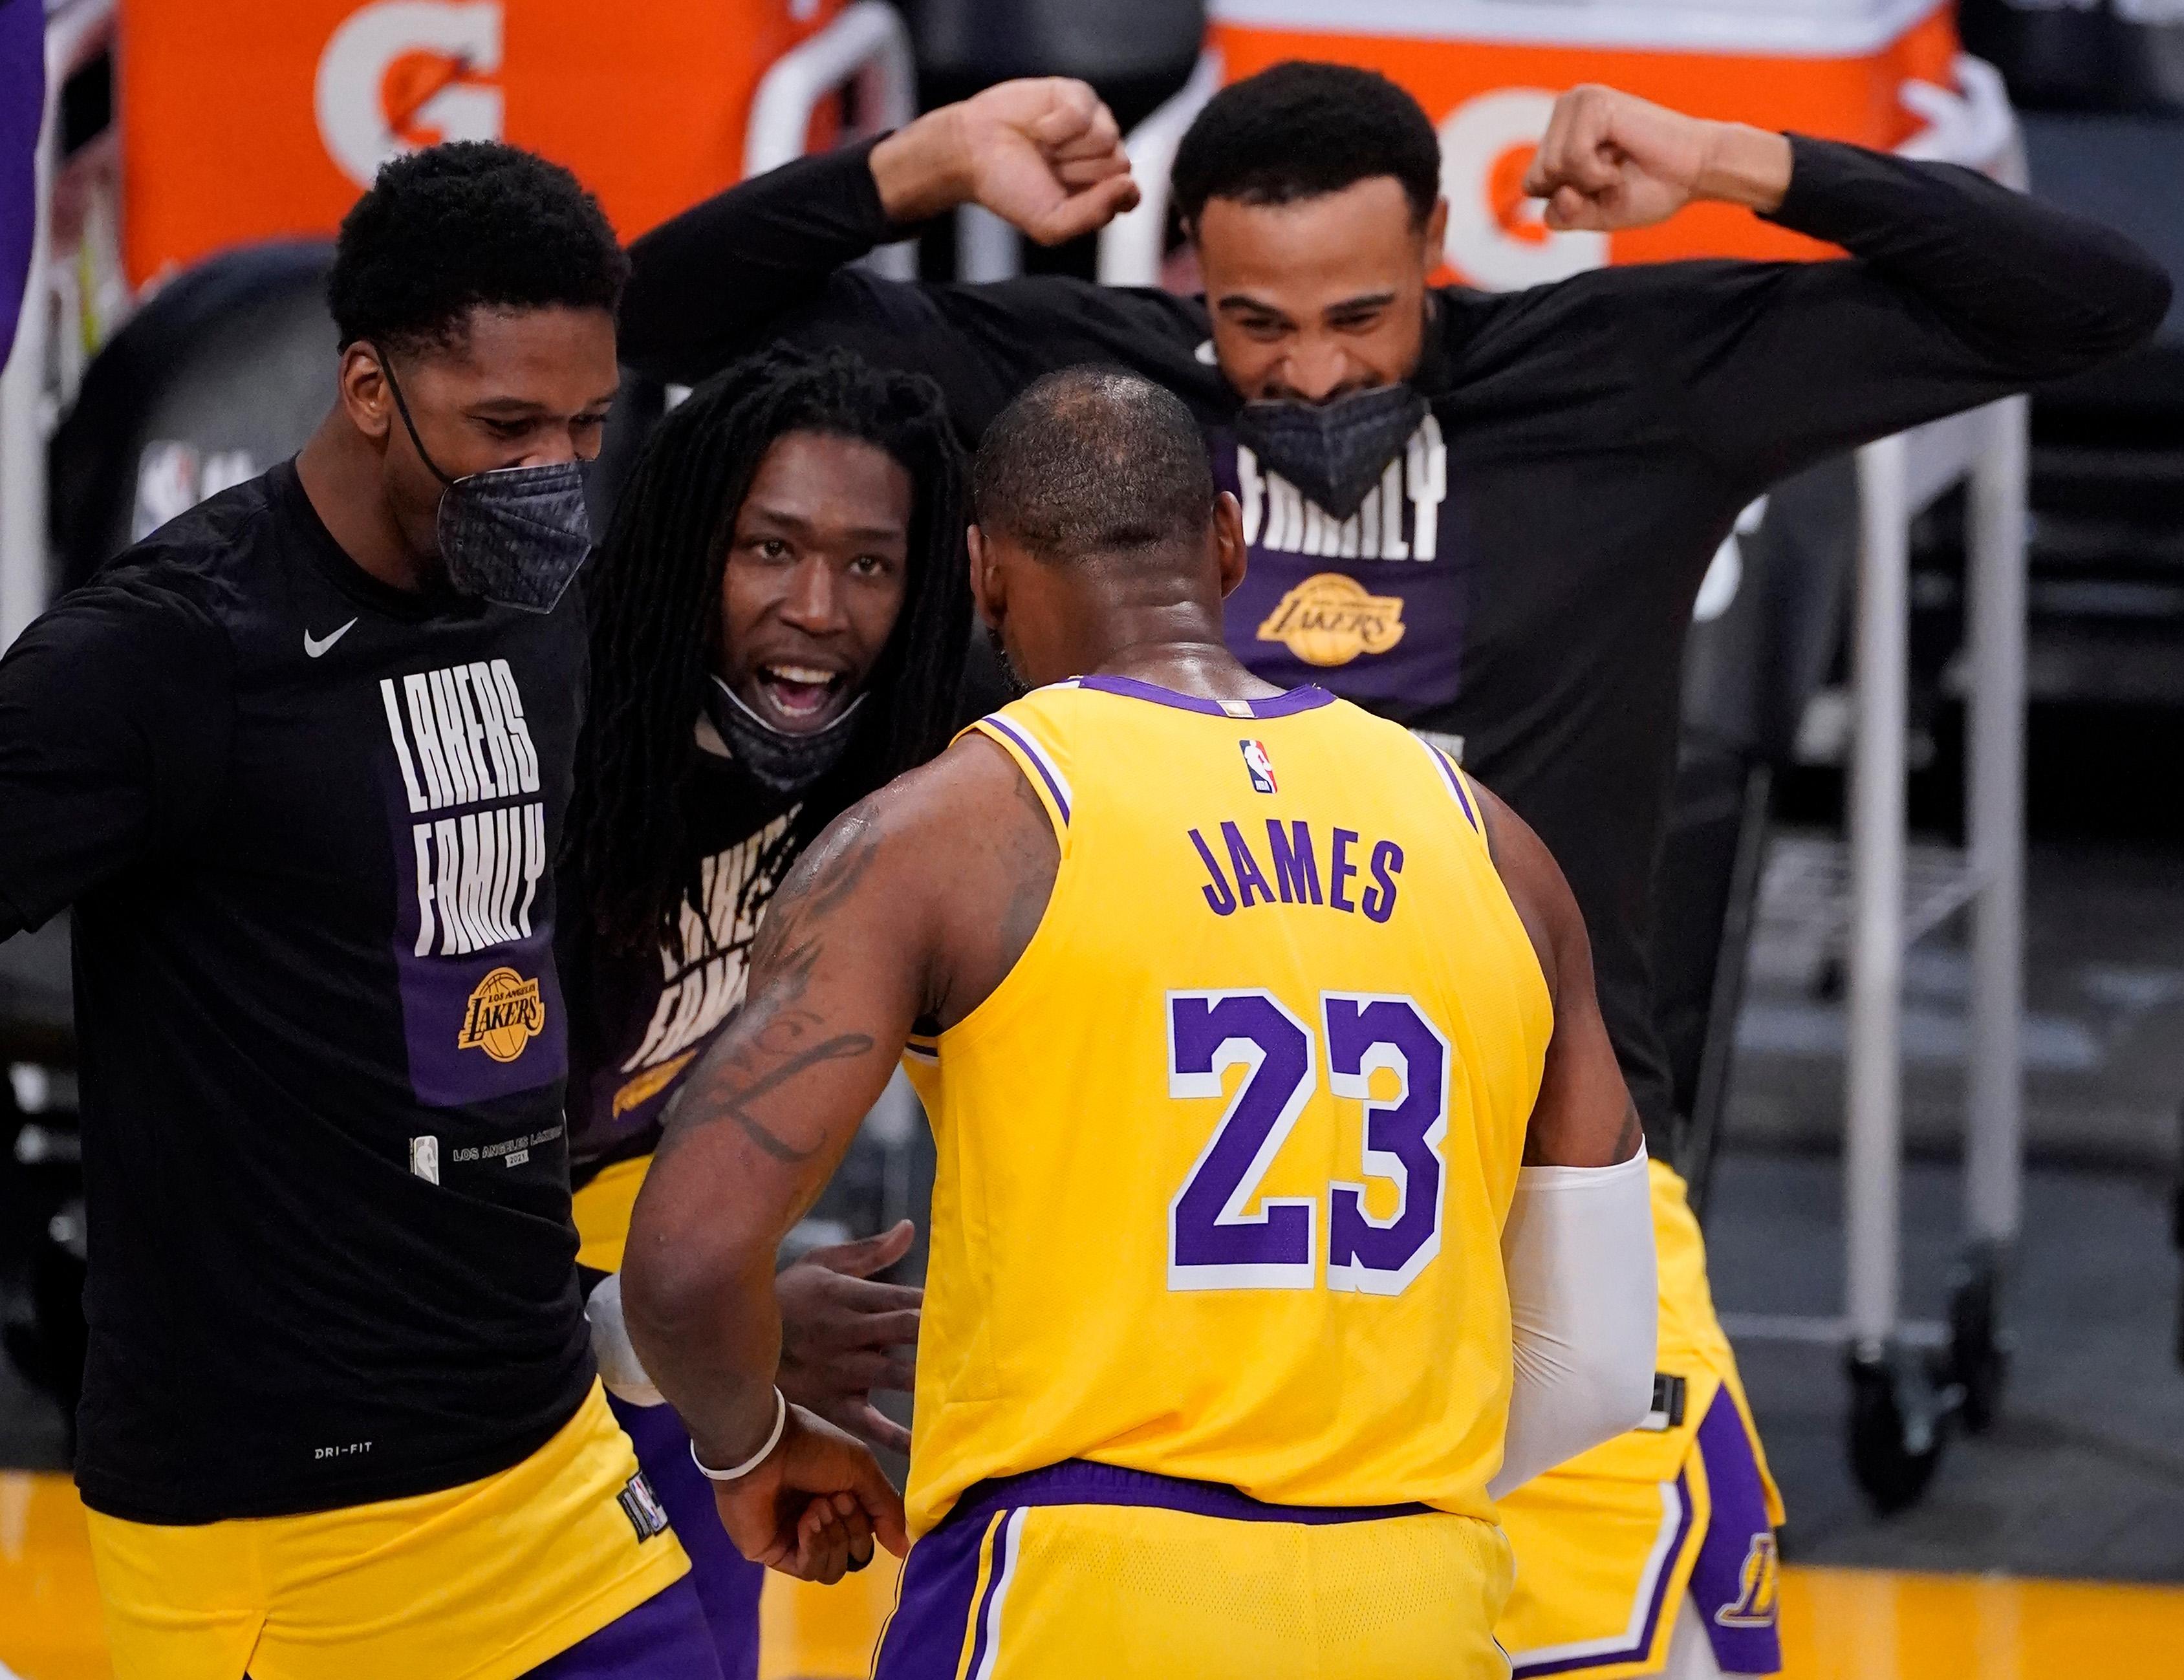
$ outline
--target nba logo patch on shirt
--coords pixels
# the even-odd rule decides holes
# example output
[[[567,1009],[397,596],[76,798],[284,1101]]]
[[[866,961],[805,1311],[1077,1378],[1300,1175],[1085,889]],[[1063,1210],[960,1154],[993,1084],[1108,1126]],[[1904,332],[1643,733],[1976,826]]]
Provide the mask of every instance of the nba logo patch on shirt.
[[[643,1471],[632,1476],[617,1496],[617,1501],[630,1521],[640,1543],[655,1537],[670,1527],[668,1516]]]
[[[1239,743],[1252,787],[1260,793],[1272,794],[1279,791],[1269,754],[1262,743],[1255,739],[1246,739]]]

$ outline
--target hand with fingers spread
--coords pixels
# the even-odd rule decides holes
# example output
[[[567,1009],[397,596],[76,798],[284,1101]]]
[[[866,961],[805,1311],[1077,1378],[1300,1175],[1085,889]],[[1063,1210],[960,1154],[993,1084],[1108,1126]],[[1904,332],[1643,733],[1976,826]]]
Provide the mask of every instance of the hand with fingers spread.
[[[908,1452],[910,1432],[871,1405],[875,1388],[908,1392],[913,1385],[922,1289],[872,1281],[873,1276],[904,1258],[915,1238],[915,1226],[905,1220],[889,1231],[854,1242],[814,1249],[777,1277],[775,1291],[783,1325],[778,1385],[788,1399],[873,1446]]]
[[[866,1446],[804,1408],[791,1405],[788,1409],[780,1442],[755,1468],[734,1481],[716,1483],[716,1503],[724,1528],[744,1558],[796,1577],[829,1584],[869,1563],[877,1543],[900,1557],[909,1549],[902,1501]]]
[[[1746,125],[1694,118],[1608,87],[1582,85],[1558,98],[1523,185],[1527,195],[1546,200],[1545,220],[1550,229],[1609,232],[1652,225],[1697,200],[1728,202],[1767,213],[1779,207],[1789,184],[1792,155],[1786,137]]]
[[[897,224],[914,223],[972,202],[993,212],[1042,245],[1053,245],[1097,230],[1137,203],[1139,197],[1115,118],[1088,84],[1059,77],[1024,79],[1000,83],[967,100],[928,114],[875,147],[869,164],[884,208]]]

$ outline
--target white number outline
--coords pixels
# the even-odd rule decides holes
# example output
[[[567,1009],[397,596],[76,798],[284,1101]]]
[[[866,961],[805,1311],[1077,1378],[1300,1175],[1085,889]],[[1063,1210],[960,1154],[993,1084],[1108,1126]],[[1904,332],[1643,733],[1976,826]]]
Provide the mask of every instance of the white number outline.
[[[1223,1096],[1223,1075],[1237,1065],[1248,1069],[1168,1205],[1167,1282],[1170,1291],[1240,1288],[1310,1289],[1317,1283],[1320,1249],[1318,1196],[1265,1199],[1256,1215],[1245,1214],[1317,1086],[1320,1049],[1313,1029],[1263,987],[1168,991],[1162,1005],[1170,1098],[1200,1100]],[[1305,1065],[1275,1121],[1213,1222],[1217,1228],[1266,1227],[1275,1208],[1300,1207],[1306,1211],[1306,1260],[1301,1263],[1184,1264],[1177,1256],[1179,1204],[1206,1164],[1266,1062],[1266,1050],[1254,1040],[1242,1037],[1225,1037],[1216,1046],[1206,1073],[1179,1073],[1174,1038],[1175,1004],[1181,1000],[1203,1000],[1210,1008],[1232,997],[1263,999],[1295,1027],[1306,1047]]]
[[[1374,1217],[1366,1208],[1367,1185],[1360,1182],[1331,1182],[1327,1279],[1329,1289],[1393,1297],[1401,1294],[1440,1252],[1448,1177],[1448,1164],[1440,1146],[1447,1136],[1453,1052],[1449,1040],[1413,997],[1402,994],[1323,992],[1320,997],[1320,1023],[1329,1049],[1328,1086],[1334,1097],[1361,1101],[1360,1133],[1362,1177],[1384,1179],[1398,1186],[1396,1210],[1385,1220]],[[1387,1230],[1401,1221],[1409,1204],[1409,1173],[1399,1156],[1371,1146],[1372,1121],[1377,1115],[1399,1109],[1413,1094],[1408,1060],[1396,1046],[1384,1040],[1371,1040],[1356,1074],[1338,1073],[1333,1061],[1334,1035],[1328,1007],[1336,1002],[1351,1004],[1360,1015],[1369,1004],[1384,1003],[1402,1006],[1432,1034],[1441,1048],[1441,1077],[1435,1118],[1420,1138],[1440,1167],[1441,1194],[1435,1199],[1432,1232],[1399,1270],[1392,1272],[1368,1266],[1359,1260],[1339,1265],[1333,1257],[1334,1193],[1347,1190],[1356,1194],[1356,1215],[1371,1227]],[[1372,1097],[1370,1084],[1373,1074],[1384,1067],[1396,1072],[1400,1088],[1392,1101],[1382,1104]]]

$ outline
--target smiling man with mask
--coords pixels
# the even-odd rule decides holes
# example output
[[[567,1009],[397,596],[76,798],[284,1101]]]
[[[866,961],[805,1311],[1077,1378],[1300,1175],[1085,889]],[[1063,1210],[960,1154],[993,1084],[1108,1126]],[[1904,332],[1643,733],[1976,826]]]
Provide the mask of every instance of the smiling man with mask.
[[[568,1031],[554,963],[555,872],[585,690],[583,473],[618,382],[614,316],[627,264],[599,208],[565,170],[503,145],[458,143],[393,161],[344,221],[328,287],[339,353],[334,407],[301,454],[164,526],[34,623],[0,665],[0,936],[73,907],[87,1205],[89,1344],[75,1465],[119,1680],[339,1680],[354,1676],[719,1676],[684,1556],[595,1379],[575,1270],[563,1107]]]
[[[1251,565],[1225,609],[1228,645],[1255,675],[1285,687],[1310,680],[1426,733],[1499,791],[1560,859],[1591,931],[1602,1014],[1651,1140],[1663,1290],[1664,1406],[1654,1422],[1504,1505],[1520,1559],[1520,1590],[1502,1634],[1520,1666],[1620,1677],[1683,1662],[1774,1668],[1771,1501],[1709,1298],[1698,1233],[1674,1172],[1675,1118],[1646,960],[1652,876],[1674,759],[1683,643],[1701,578],[1741,509],[1777,480],[1856,443],[2105,360],[2151,332],[2168,303],[2162,270],[2119,236],[1961,170],[1684,115],[1602,87],[1562,98],[1525,182],[1553,227],[1603,231],[1658,222],[1692,201],[1726,202],[1849,250],[1848,260],[1805,264],[1688,263],[1599,270],[1517,294],[1433,286],[1446,219],[1436,133],[1411,97],[1378,75],[1344,66],[1290,63],[1228,87],[1202,110],[1177,154],[1173,196],[1205,284],[1199,298],[1038,277],[960,287],[889,283],[850,264],[929,218],[976,203],[1046,243],[1090,231],[1136,201],[1113,120],[1081,83],[1004,83],[874,142],[789,164],[700,204],[634,244],[622,352],[655,378],[693,382],[755,341],[827,342],[935,377],[969,438],[1042,373],[1090,361],[1135,370],[1175,391],[1204,429],[1221,487],[1239,497]],[[1680,1471],[1713,1447],[1708,1510]],[[1684,1584],[1719,1612],[1701,1633]],[[1662,1530],[1665,1488],[1682,1513]]]

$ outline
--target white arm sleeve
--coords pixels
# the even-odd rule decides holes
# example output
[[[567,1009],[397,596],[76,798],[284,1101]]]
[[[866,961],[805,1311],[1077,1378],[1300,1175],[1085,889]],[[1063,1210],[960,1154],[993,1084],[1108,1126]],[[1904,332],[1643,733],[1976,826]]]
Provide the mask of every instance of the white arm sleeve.
[[[618,1271],[607,1277],[593,1290],[585,1304],[593,1351],[602,1383],[611,1394],[628,1404],[646,1408],[665,1404],[664,1398],[646,1372],[628,1335],[623,1312]]]
[[[1656,1266],[1646,1155],[1643,1148],[1630,1160],[1604,1168],[1533,1166],[1522,1169],[1502,1241],[1512,1314],[1514,1374],[1502,1466],[1487,1489],[1496,1499],[1535,1476],[1640,1423],[1651,1409],[1658,1323]]]

